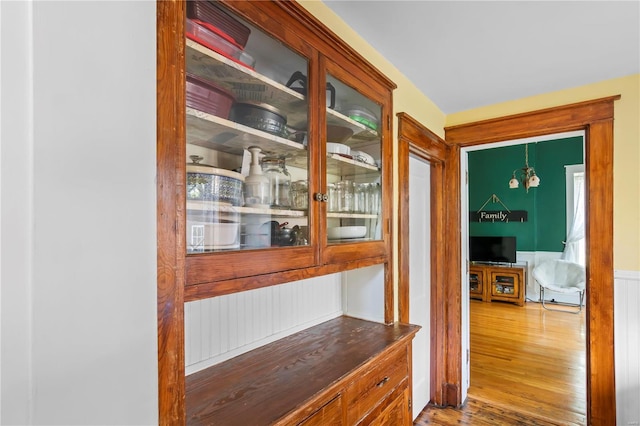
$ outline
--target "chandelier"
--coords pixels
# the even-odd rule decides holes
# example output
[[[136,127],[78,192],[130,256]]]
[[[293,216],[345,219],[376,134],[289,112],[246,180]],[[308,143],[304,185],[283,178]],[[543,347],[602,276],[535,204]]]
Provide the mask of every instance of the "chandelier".
[[[528,161],[528,143],[525,146],[525,166],[520,169],[520,180],[524,186],[528,194],[529,187],[538,187],[540,183],[540,179],[536,174],[534,168],[529,166]],[[512,176],[509,182],[509,188],[514,189],[519,187],[519,181],[516,175],[519,169],[513,170]]]

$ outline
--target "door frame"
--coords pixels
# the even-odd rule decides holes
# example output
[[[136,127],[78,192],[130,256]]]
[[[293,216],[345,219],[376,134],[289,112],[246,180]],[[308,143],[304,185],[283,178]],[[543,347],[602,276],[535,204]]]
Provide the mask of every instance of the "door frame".
[[[613,243],[613,135],[614,101],[620,99],[620,95],[608,97],[449,127],[445,127],[445,139],[459,160],[449,156],[452,173],[447,173],[445,203],[457,206],[456,217],[459,222],[460,174],[459,154],[460,148],[502,141],[580,130],[585,131],[585,161],[586,183],[585,213],[586,217],[587,271],[586,324],[587,340],[586,354],[587,366],[587,425],[615,424],[614,312]],[[448,291],[457,295],[445,302],[449,311],[459,314],[462,279],[459,272],[462,262],[460,255],[460,226],[447,226],[447,243],[459,246],[447,250],[448,255],[445,261],[447,275],[444,285],[455,288]],[[447,340],[459,343],[451,346],[446,358],[461,360],[460,341],[456,326],[449,330]],[[444,401],[448,405],[459,406],[462,402],[458,391],[457,398]],[[454,314],[448,319],[460,323],[460,317]],[[458,377],[455,383],[460,384],[462,378]],[[454,220],[448,213],[447,220]]]
[[[455,360],[449,360],[445,346],[448,336],[446,329],[450,323],[447,319],[445,302],[449,296],[443,292],[452,290],[444,282],[445,252],[441,249],[445,243],[445,217],[441,212],[446,208],[444,203],[446,166],[450,148],[444,140],[423,126],[408,114],[402,112],[397,114],[398,120],[398,138],[399,142],[398,159],[399,186],[398,197],[398,272],[398,302],[400,322],[409,323],[409,165],[410,153],[430,163],[431,213],[431,294],[431,320],[430,324],[431,334],[430,397],[432,402],[445,400],[443,393],[451,390],[447,384],[452,383],[455,376],[450,376],[450,364],[455,364]]]

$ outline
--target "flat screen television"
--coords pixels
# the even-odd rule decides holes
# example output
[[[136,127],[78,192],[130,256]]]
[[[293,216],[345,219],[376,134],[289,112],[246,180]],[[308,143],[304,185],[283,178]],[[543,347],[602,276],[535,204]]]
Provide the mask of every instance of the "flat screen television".
[[[508,263],[516,263],[516,237],[512,236],[471,236],[469,240],[470,260],[477,262]]]

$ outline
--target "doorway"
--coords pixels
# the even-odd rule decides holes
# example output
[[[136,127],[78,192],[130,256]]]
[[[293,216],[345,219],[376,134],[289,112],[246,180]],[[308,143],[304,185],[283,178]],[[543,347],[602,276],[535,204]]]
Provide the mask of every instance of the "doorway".
[[[613,299],[613,130],[614,102],[620,95],[609,97],[445,128],[446,139],[451,148],[453,155],[449,157],[449,162],[456,170],[447,181],[447,187],[454,190],[447,193],[447,203],[458,205],[452,217],[448,217],[452,224],[459,223],[462,213],[459,207],[460,182],[459,149],[494,142],[579,130],[585,130],[586,203],[585,208],[586,220],[587,270],[586,325],[587,335],[587,424],[615,424],[615,388]],[[461,292],[465,266],[460,255],[461,236],[456,227],[451,226],[448,237],[459,246],[450,250],[459,254],[456,258],[447,260],[453,272],[448,275],[447,283],[458,288],[454,290],[459,297]],[[448,321],[455,323],[460,322],[459,298],[448,304]],[[463,354],[459,345],[452,344],[448,356],[463,360]],[[448,331],[446,339],[455,342],[461,342],[461,337],[454,328]],[[444,401],[449,405],[459,406],[462,402],[459,391],[457,400]],[[462,383],[462,377],[458,376],[457,383]],[[599,220],[589,220],[590,216]]]
[[[468,177],[461,182],[462,259],[468,260],[467,243],[470,235],[514,238],[518,242],[517,255],[514,265],[523,268],[526,279],[524,307],[496,302],[471,301],[464,291],[468,289],[468,275],[463,276],[462,311],[471,313],[470,320],[463,318],[462,340],[470,340],[469,378],[469,396],[499,405],[503,401],[512,400],[505,406],[528,414],[533,418],[539,416],[580,424],[586,416],[586,388],[584,363],[586,350],[584,338],[584,312],[580,315],[546,313],[538,303],[539,293],[530,271],[544,260],[563,258],[571,220],[563,217],[567,210],[574,211],[573,196],[569,207],[566,193],[568,170],[584,168],[584,130],[461,148],[460,159],[462,174]],[[525,163],[525,146],[528,146],[528,164],[535,169],[541,181],[540,188],[510,188],[508,182],[513,169]],[[528,217],[521,222],[495,220],[472,222],[469,213],[480,209],[488,211],[499,210],[528,211]],[[554,302],[575,303],[570,295],[553,294]],[[493,193],[498,199],[497,203],[481,204]],[[563,384],[564,389],[559,396],[551,383]],[[501,319],[510,325],[502,330]],[[565,403],[562,409],[555,404],[561,400]],[[538,351],[546,354],[538,360]]]
[[[430,225],[431,221],[430,208],[431,201],[430,186],[430,172],[431,166],[429,162],[416,155],[410,155],[409,162],[409,196],[410,200],[409,223],[411,230],[409,242],[410,247],[409,254],[411,267],[409,271],[410,283],[409,322],[421,327],[412,342],[412,415],[414,420],[430,400],[430,305],[431,274],[430,269],[431,245]]]
[[[460,171],[460,148],[495,142],[572,131],[585,130],[585,167],[587,172],[585,213],[588,223],[585,233],[587,244],[587,289],[586,312],[587,334],[587,424],[615,424],[615,377],[613,329],[613,140],[614,103],[620,95],[592,100],[445,128],[446,142],[405,113],[398,113],[398,187],[398,298],[399,320],[405,322],[409,320],[408,244],[402,244],[409,239],[408,218],[408,159],[412,141],[432,160],[437,159],[431,176],[432,212],[432,244],[437,244],[438,250],[432,250],[431,265],[431,343],[431,403],[438,406],[461,406],[466,389],[464,368],[468,354],[461,332],[462,312],[462,277],[467,275],[461,252],[463,244],[460,228],[462,215],[460,192],[463,177]],[[599,221],[588,221],[588,217],[598,217]]]

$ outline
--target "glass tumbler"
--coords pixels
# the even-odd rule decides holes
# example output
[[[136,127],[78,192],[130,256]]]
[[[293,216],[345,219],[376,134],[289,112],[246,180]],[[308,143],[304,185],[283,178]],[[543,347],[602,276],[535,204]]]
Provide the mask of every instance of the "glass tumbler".
[[[379,214],[381,211],[381,189],[379,183],[371,183],[369,187],[369,214]]]
[[[360,183],[355,185],[354,192],[354,211],[360,213],[369,213],[370,205],[369,207],[370,202],[369,200],[370,194],[369,183]]]

